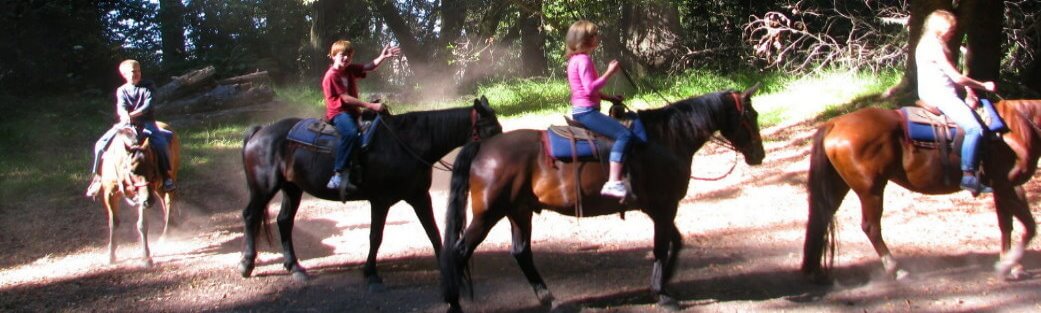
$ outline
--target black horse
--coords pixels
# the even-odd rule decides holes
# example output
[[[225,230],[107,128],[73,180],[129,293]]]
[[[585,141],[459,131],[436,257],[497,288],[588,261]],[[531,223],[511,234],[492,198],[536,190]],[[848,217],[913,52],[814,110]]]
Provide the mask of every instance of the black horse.
[[[504,217],[509,219],[513,235],[512,253],[541,303],[551,304],[553,297],[534,265],[530,243],[533,214],[545,209],[568,215],[598,216],[639,209],[654,221],[654,266],[651,278],[651,289],[663,305],[676,306],[665,289],[673,273],[683,240],[674,222],[679,203],[688,191],[693,154],[718,130],[732,147],[743,154],[747,164],[760,164],[764,156],[757,119],[750,97],[757,87],[741,92],[721,92],[680,101],[658,109],[639,111],[638,116],[645,126],[648,139],[647,144],[636,144],[625,166],[630,169],[631,193],[636,199],[623,204],[616,199],[602,197],[598,191],[607,178],[606,166],[596,163],[581,162],[567,163],[550,159],[541,141],[546,132],[539,130],[521,130],[511,131],[482,142],[466,144],[455,161],[446,218],[445,240],[446,250],[440,256],[445,301],[451,305],[449,312],[459,311],[459,290],[468,271],[468,260],[493,226]],[[464,231],[468,195],[472,195],[472,222]],[[575,208],[581,202],[581,212]]]
[[[386,219],[390,207],[402,199],[413,207],[437,255],[440,251],[441,241],[433,213],[429,191],[431,185],[433,165],[452,150],[469,142],[488,138],[501,133],[502,129],[493,110],[484,97],[474,100],[473,107],[409,113],[384,117],[367,149],[355,162],[361,162],[363,182],[358,191],[347,196],[346,201],[369,200],[371,208],[370,250],[363,270],[371,290],[382,289],[382,281],[376,270],[376,255],[381,244]],[[328,200],[341,200],[339,191],[326,188],[326,182],[331,178],[334,158],[332,154],[315,152],[287,139],[290,129],[301,119],[289,118],[264,127],[255,126],[247,133],[242,152],[243,162],[250,199],[243,212],[244,226],[244,244],[240,270],[243,277],[250,277],[255,265],[256,251],[255,239],[258,232],[266,229],[268,202],[281,190],[283,196],[277,223],[283,249],[285,269],[291,272],[294,278],[302,280],[307,278],[306,270],[299,264],[293,248],[292,235],[294,220],[303,192]]]

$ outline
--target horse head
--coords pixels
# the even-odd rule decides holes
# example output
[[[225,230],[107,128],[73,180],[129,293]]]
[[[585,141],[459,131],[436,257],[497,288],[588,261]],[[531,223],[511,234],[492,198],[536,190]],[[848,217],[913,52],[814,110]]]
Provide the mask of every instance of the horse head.
[[[124,150],[126,151],[125,158],[122,164],[122,173],[120,179],[127,188],[128,197],[134,197],[136,202],[148,205],[150,195],[149,188],[150,179],[155,172],[156,163],[153,155],[150,154],[150,139],[139,129],[133,126],[126,126],[119,129],[117,135],[122,141]]]
[[[498,120],[494,110],[489,104],[487,99],[484,95],[478,99],[474,99],[472,115],[473,131],[473,140],[478,141],[482,139],[486,139],[502,133],[502,127]]]
[[[729,96],[733,102],[734,112],[729,119],[729,127],[724,127],[719,131],[736,150],[742,153],[747,164],[752,165],[757,165],[761,163],[765,155],[757,119],[758,114],[752,105],[751,97],[761,85],[758,83],[743,92],[731,92]]]

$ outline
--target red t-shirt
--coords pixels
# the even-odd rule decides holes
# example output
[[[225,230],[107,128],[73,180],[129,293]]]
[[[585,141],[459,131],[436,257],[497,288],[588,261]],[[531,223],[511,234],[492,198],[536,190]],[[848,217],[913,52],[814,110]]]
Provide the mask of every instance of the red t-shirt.
[[[359,94],[357,80],[365,78],[366,74],[364,70],[364,66],[359,64],[349,64],[345,69],[337,69],[330,67],[325,74],[322,81],[322,87],[326,108],[326,120],[331,121],[333,117],[341,112],[346,112],[357,117],[361,110],[355,106],[344,105],[340,97],[344,93],[353,97],[358,98]]]

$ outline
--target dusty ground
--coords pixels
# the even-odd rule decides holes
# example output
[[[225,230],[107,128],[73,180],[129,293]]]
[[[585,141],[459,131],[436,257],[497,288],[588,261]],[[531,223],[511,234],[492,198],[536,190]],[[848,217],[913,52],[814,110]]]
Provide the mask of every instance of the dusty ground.
[[[228,157],[214,161],[198,181],[184,181],[176,205],[183,210],[186,222],[174,235],[161,242],[153,235],[154,268],[142,269],[137,262],[139,247],[134,229],[135,213],[124,211],[118,264],[106,264],[106,223],[100,204],[78,199],[79,190],[25,196],[40,198],[32,207],[5,207],[0,232],[0,311],[42,312],[47,311],[242,311],[439,312],[448,307],[439,301],[437,268],[430,246],[410,208],[401,203],[391,210],[379,265],[388,290],[369,294],[359,271],[368,248],[368,205],[361,202],[343,204],[310,199],[304,201],[296,222],[295,243],[303,264],[314,277],[305,283],[294,282],[281,268],[281,252],[265,244],[254,278],[242,279],[236,269],[241,243],[240,210],[245,206],[244,185],[236,151],[228,151]],[[684,312],[802,311],[811,312],[996,311],[1041,311],[1041,281],[1035,277],[1010,283],[993,277],[990,270],[998,252],[998,232],[989,195],[975,200],[965,193],[943,196],[922,196],[891,185],[887,191],[884,233],[893,251],[914,276],[894,283],[880,278],[880,264],[859,226],[859,206],[850,195],[839,212],[839,252],[835,286],[809,285],[798,273],[806,214],[805,194],[809,125],[797,125],[783,129],[767,129],[767,157],[762,166],[750,167],[740,161],[733,174],[720,181],[693,181],[676,221],[686,241],[673,285]],[[462,305],[472,312],[540,312],[552,309],[567,312],[632,312],[659,311],[649,294],[651,224],[643,214],[578,219],[547,213],[535,217],[534,259],[558,301],[553,308],[540,306],[509,253],[508,223],[499,223],[479,249],[473,261],[475,297]],[[696,176],[714,176],[734,162],[733,153],[710,147],[694,158]],[[439,223],[445,206],[447,174],[440,171],[432,193]],[[1034,243],[1025,258],[1026,270],[1038,278],[1041,257]],[[545,126],[545,120],[535,118],[508,122],[507,129]],[[1027,189],[1039,195],[1041,183],[1031,182]],[[1036,213],[1039,198],[1030,197]]]

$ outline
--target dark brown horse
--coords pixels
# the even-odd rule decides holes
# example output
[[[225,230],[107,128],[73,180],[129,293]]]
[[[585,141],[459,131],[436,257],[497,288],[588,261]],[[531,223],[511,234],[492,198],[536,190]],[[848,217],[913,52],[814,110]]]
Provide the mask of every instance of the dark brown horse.
[[[162,235],[164,238],[170,225],[173,212],[172,203],[172,194],[161,188],[162,178],[157,157],[150,145],[150,140],[134,127],[127,126],[119,129],[102,157],[100,174],[102,183],[99,193],[108,214],[109,228],[109,263],[115,263],[117,243],[113,233],[120,224],[119,213],[121,200],[126,199],[128,203],[136,207],[138,212],[138,220],[137,227],[142,246],[142,265],[150,268],[153,264],[148,243],[148,223],[144,212],[158,200],[164,212],[164,222]],[[172,171],[172,177],[176,178],[180,152],[180,143],[178,137],[175,133],[169,143],[169,155]],[[156,123],[161,128],[170,130],[169,126],[161,122]]]
[[[654,260],[651,288],[661,304],[676,306],[675,302],[667,293],[666,286],[673,273],[682,243],[682,237],[674,222],[679,203],[688,191],[693,154],[718,131],[752,165],[761,163],[764,154],[755,110],[749,101],[755,87],[744,92],[721,92],[683,100],[661,108],[636,112],[646,128],[648,142],[644,144],[635,143],[626,162],[633,200],[622,204],[616,199],[601,197],[599,191],[607,177],[606,165],[595,162],[564,163],[550,159],[540,141],[544,134],[542,130],[516,130],[485,141],[464,146],[454,165],[449,202],[446,215],[445,252],[441,256],[442,279],[445,299],[451,306],[450,311],[459,311],[459,292],[468,261],[495,223],[504,217],[510,219],[513,236],[513,255],[541,302],[549,306],[554,299],[534,265],[530,243],[532,227],[532,215],[545,209],[568,215],[577,215],[576,202],[581,201],[583,216],[597,216],[639,209],[654,221]],[[472,201],[473,220],[464,232],[468,194]],[[576,195],[576,184],[580,184],[581,196]],[[580,172],[576,181],[576,169]]]
[[[946,180],[943,176],[960,177],[958,150],[951,149],[950,155],[943,156],[938,149],[926,149],[917,147],[905,139],[900,113],[894,110],[867,108],[834,119],[820,126],[814,138],[808,179],[809,207],[802,271],[816,281],[827,281],[834,253],[832,240],[834,215],[845,195],[853,189],[861,203],[862,217],[861,226],[879,256],[888,277],[897,278],[907,274],[900,267],[883,240],[880,222],[883,211],[883,192],[887,183],[891,181],[909,190],[926,194],[946,194],[959,192],[958,179]],[[1036,226],[1021,185],[1029,180],[1035,172],[1041,149],[1041,130],[1037,126],[1041,119],[1041,100],[1007,100],[996,103],[996,109],[1011,130],[998,140],[986,142],[981,152],[982,166],[985,173],[984,181],[988,181],[995,191],[993,195],[1001,238],[1001,256],[995,268],[998,273],[1013,278],[1019,274],[1019,264],[1025,249],[1036,233]],[[1026,228],[1021,240],[1012,249],[1011,236],[1013,216]],[[941,162],[941,157],[950,158],[949,162]]]
[[[431,185],[433,165],[452,150],[470,141],[485,139],[503,132],[494,111],[483,97],[470,107],[385,116],[366,151],[354,162],[361,162],[363,182],[359,187],[359,191],[348,196],[347,201],[368,200],[371,207],[370,249],[363,271],[371,290],[382,290],[382,282],[376,270],[376,256],[382,241],[384,228],[389,208],[394,204],[403,200],[412,206],[436,254],[440,252],[441,242],[434,216],[429,191]],[[306,270],[299,264],[293,248],[292,237],[294,218],[304,192],[325,200],[340,200],[339,191],[326,188],[326,183],[332,174],[333,154],[319,153],[288,140],[287,133],[301,119],[289,118],[264,127],[255,126],[246,136],[242,153],[250,199],[243,213],[245,228],[243,253],[240,270],[243,277],[250,276],[254,268],[256,253],[255,239],[258,231],[267,220],[267,205],[277,193],[282,192],[282,204],[277,220],[284,256],[284,267],[297,279],[307,279]]]

